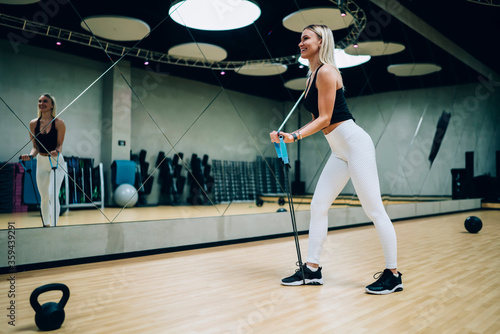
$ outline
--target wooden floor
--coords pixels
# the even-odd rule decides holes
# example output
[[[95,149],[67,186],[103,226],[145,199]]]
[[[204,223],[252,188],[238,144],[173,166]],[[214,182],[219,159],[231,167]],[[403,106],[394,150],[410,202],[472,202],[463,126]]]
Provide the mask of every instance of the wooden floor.
[[[403,274],[404,291],[384,296],[365,295],[364,286],[373,282],[372,275],[383,268],[382,252],[374,226],[369,226],[333,231],[329,234],[322,253],[324,286],[286,287],[279,284],[281,278],[294,272],[296,258],[293,237],[97,263],[25,272],[15,274],[16,327],[7,325],[8,283],[9,274],[0,276],[1,333],[35,333],[34,313],[29,304],[30,293],[40,285],[56,282],[66,283],[72,291],[66,309],[66,321],[57,333],[202,333],[206,334],[257,333],[500,333],[500,211],[487,210],[395,222],[399,245],[399,269]],[[464,231],[463,222],[470,214],[482,218],[484,227],[477,235]],[[60,293],[50,292],[39,297],[41,302],[58,301]],[[307,236],[300,236],[304,257],[307,249]]]

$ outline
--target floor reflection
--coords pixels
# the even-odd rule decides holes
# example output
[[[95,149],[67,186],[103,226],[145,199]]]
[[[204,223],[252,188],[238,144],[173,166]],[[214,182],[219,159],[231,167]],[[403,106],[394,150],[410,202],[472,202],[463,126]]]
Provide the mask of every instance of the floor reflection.
[[[110,223],[142,221],[191,218],[252,214],[273,213],[282,208],[288,210],[289,206],[285,196],[261,196],[262,201],[258,206],[256,202],[228,203],[212,206],[195,206],[191,205],[181,206],[157,206],[125,208],[105,208],[101,210],[96,208],[72,210],[66,211],[59,219],[58,226],[65,226],[89,224]],[[8,229],[8,222],[14,222],[16,228],[31,228],[42,227],[39,210],[20,213],[0,214],[0,229]],[[382,196],[384,205],[388,205],[418,202],[451,200],[451,197],[400,197]],[[331,208],[339,208],[349,206],[361,206],[356,196],[348,196],[339,196],[333,204]],[[293,198],[295,211],[301,211],[309,210],[312,196],[297,196]]]

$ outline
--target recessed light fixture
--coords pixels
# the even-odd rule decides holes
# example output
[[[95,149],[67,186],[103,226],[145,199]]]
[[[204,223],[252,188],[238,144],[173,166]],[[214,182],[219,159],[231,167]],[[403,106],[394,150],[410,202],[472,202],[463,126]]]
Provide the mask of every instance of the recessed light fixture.
[[[251,1],[243,0],[222,1],[218,0],[183,0],[175,3],[170,7],[169,12],[170,17],[176,22],[181,25],[200,30],[217,31],[231,30],[245,27],[251,24],[259,18],[261,14],[261,10],[257,4]]]

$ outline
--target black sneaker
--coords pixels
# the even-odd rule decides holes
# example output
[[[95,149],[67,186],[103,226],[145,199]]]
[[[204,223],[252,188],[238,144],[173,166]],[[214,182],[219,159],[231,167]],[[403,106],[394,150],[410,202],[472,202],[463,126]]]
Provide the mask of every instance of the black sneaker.
[[[395,292],[402,291],[403,290],[402,277],[401,279],[402,274],[398,272],[399,276],[395,277],[393,273],[389,269],[385,269],[383,272],[379,272],[374,275],[374,279],[377,279],[377,281],[366,287],[366,292],[373,294],[387,294]]]
[[[304,267],[297,269],[295,273],[291,276],[285,278],[281,280],[281,285],[291,286],[295,286],[304,285],[304,279],[302,273],[302,268],[305,276],[305,285],[322,285],[323,281],[321,273],[321,267],[319,267],[317,271],[314,272],[307,268],[306,264],[303,264]]]

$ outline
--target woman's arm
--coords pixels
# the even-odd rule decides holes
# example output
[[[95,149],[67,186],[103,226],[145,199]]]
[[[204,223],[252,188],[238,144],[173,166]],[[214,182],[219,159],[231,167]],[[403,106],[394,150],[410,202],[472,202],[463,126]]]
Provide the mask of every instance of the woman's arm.
[[[30,121],[30,131],[29,135],[32,142],[32,146],[31,150],[29,154],[23,154],[20,158],[24,161],[31,159],[31,157],[35,157],[39,152],[39,149],[36,140],[33,135],[35,131],[37,120],[37,119]]]
[[[319,114],[317,118],[313,118],[313,120],[300,129],[300,133],[303,139],[304,138],[324,129],[330,125],[336,96],[336,91],[340,86],[340,75],[334,67],[329,65],[324,65],[317,73],[316,83],[318,91],[318,104]],[[294,137],[293,134],[285,133],[281,132],[280,135],[282,135],[285,143],[290,143],[294,141]],[[279,138],[276,132],[271,132],[271,138],[273,142],[279,142]],[[295,133],[299,131],[298,129]]]
[[[324,65],[317,73],[316,83],[318,91],[318,104],[319,116],[299,130],[303,138],[314,134],[322,130],[330,125],[333,112],[337,88],[338,90],[339,75],[335,68],[329,65]]]
[[[54,151],[53,150],[50,155],[57,156],[57,154],[62,152],[62,146],[64,141],[66,128],[64,123],[61,119],[57,118],[54,122],[56,127],[58,136],[57,139],[57,145]]]

